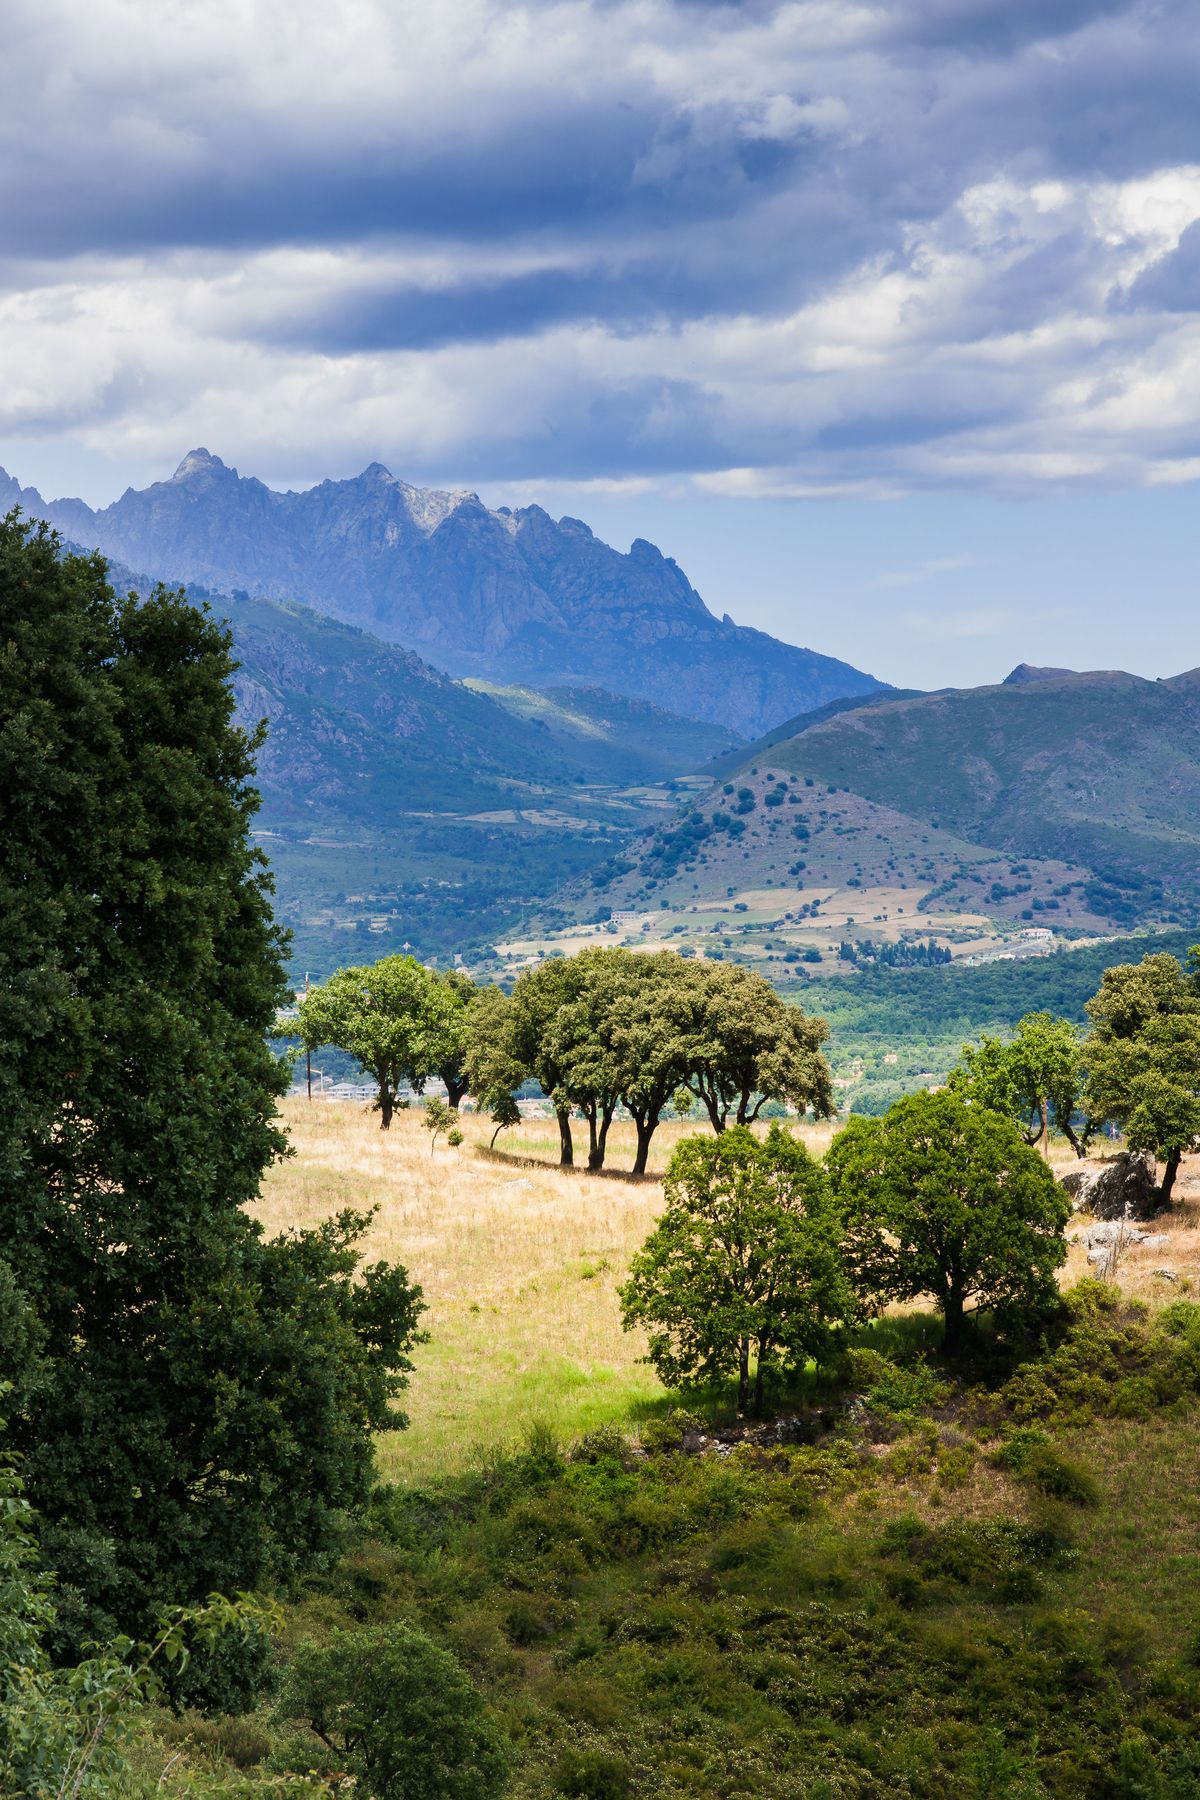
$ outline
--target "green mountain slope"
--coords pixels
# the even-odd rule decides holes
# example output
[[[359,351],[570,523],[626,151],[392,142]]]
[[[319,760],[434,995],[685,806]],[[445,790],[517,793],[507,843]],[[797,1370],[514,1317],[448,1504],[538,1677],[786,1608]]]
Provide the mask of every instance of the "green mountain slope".
[[[269,730],[257,758],[257,783],[263,800],[256,833],[274,868],[279,913],[293,933],[296,964],[315,974],[410,943],[423,955],[450,955],[486,942],[678,803],[662,782],[664,775],[684,775],[703,749],[727,744],[732,734],[594,692],[584,705],[558,706],[553,727],[444,675],[413,653],[302,606],[216,593],[194,585],[190,594],[230,621],[240,666],[234,679],[239,720],[250,729],[265,718]],[[147,591],[150,579],[114,563],[110,576],[123,591]],[[627,729],[602,730],[599,720],[628,706]]]
[[[1064,858],[1139,889],[1148,877],[1162,880],[1168,891],[1191,894],[1200,889],[1200,670],[1155,682],[1119,672],[1080,674],[884,702],[816,721],[770,749],[771,763],[783,772],[804,774],[960,833],[975,842],[1021,855]],[[753,764],[754,746],[741,765]]]
[[[878,965],[905,969],[951,958],[966,965],[1043,956],[1060,945],[1143,927],[1190,926],[1200,908],[1200,671],[1157,682],[1120,673],[1027,672],[1002,686],[845,704],[805,716],[778,742],[775,733],[712,765],[725,777],[555,898],[576,939],[585,931],[644,945],[667,941],[698,954],[739,960],[785,983],[818,973],[850,979]],[[549,912],[542,918],[545,947],[564,932]]]

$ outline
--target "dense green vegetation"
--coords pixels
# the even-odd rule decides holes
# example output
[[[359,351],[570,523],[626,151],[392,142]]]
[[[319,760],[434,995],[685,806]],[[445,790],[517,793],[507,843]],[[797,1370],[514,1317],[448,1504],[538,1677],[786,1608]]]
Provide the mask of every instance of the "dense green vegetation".
[[[1097,990],[1105,970],[1151,950],[1183,959],[1196,939],[1195,927],[1142,938],[1116,939],[1091,947],[1021,960],[998,961],[978,966],[897,971],[877,966],[862,967],[852,980],[810,979],[801,990],[807,1005],[827,1019],[830,1029],[830,1052],[836,1073],[855,1057],[864,1059],[867,1081],[854,1095],[855,1110],[877,1110],[914,1085],[912,1078],[924,1072],[944,1076],[956,1061],[963,1043],[984,1034],[1007,1035],[1021,1016],[1042,1011],[1083,1026],[1086,1021],[1086,1003]]]
[[[385,1125],[400,1082],[446,1081],[424,1110],[431,1148],[463,1141],[451,1107],[469,1079],[502,1128],[531,1075],[554,1100],[564,1161],[582,1112],[596,1175],[617,1106],[634,1120],[639,1175],[663,1112],[702,1106],[713,1133],[681,1139],[664,1180],[666,1206],[618,1293],[626,1327],[647,1330],[649,1361],[690,1408],[563,1446],[535,1427],[524,1449],[422,1490],[377,1485],[374,1435],[396,1427],[424,1305],[403,1267],[361,1263],[362,1212],[269,1239],[249,1214],[265,1169],[286,1150],[274,1109],[287,1073],[267,1042],[287,990],[266,865],[250,844],[254,742],[233,725],[229,634],[177,593],[118,600],[99,558],[62,557],[51,535],[0,524],[0,802],[4,809],[0,958],[0,1389],[8,1419],[0,1468],[0,1793],[15,1800],[246,1800],[284,1792],[327,1800],[350,1779],[372,1800],[684,1800],[684,1796],[1184,1800],[1200,1785],[1200,1643],[1189,1607],[1200,1535],[1193,1449],[1200,1395],[1200,1307],[1181,1299],[1152,1315],[1095,1281],[1059,1294],[1068,1201],[1029,1136],[1079,1102],[1166,1160],[1162,1203],[1200,1119],[1200,970],[1163,953],[1103,974],[1081,1046],[1071,1020],[1035,1014],[966,1058],[960,1081],[847,1126],[821,1162],[777,1124],[761,1139],[749,1128],[769,1107],[831,1112],[824,1024],[744,968],[600,948],[532,966],[508,994],[400,957],[345,970],[309,996],[299,1024],[308,1042],[337,1043],[376,1075]],[[1168,1535],[1169,1580],[1144,1545],[1147,1518]]]
[[[354,1550],[296,1608],[291,1629],[325,1643],[335,1629],[373,1631],[399,1620],[420,1626],[453,1652],[486,1698],[511,1747],[513,1796],[761,1796],[768,1800],[946,1796],[1185,1800],[1200,1779],[1200,1666],[1187,1590],[1197,1577],[1197,1493],[1188,1472],[1200,1363],[1200,1311],[1176,1304],[1154,1325],[1095,1283],[1079,1289],[1046,1354],[990,1379],[947,1377],[920,1356],[920,1330],[877,1330],[782,1432],[730,1433],[716,1455],[703,1422],[679,1413],[634,1441],[603,1431],[567,1450],[535,1433],[525,1451],[436,1490],[380,1493]],[[1122,1532],[1119,1511],[1168,1506],[1179,1523],[1169,1538]],[[265,1766],[304,1768],[317,1746],[274,1725]]]

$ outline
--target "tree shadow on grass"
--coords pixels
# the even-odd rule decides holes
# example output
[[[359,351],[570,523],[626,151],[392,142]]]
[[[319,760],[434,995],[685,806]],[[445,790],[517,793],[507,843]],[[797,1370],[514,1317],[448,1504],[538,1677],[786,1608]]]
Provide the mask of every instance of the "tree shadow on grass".
[[[556,1160],[477,1145],[475,1151],[478,1158],[497,1166],[535,1170],[590,1180],[609,1180],[639,1185],[661,1181],[661,1174],[655,1173],[637,1174],[631,1171],[608,1168],[590,1170],[585,1163],[563,1165]]]

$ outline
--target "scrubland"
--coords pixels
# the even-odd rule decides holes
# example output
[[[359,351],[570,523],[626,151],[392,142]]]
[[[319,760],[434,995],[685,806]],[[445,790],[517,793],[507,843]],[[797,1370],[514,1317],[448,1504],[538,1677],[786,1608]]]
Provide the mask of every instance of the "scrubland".
[[[286,1665],[302,1642],[337,1645],[336,1631],[417,1627],[450,1652],[482,1696],[509,1759],[511,1800],[893,1800],[1186,1800],[1200,1789],[1200,1466],[1200,1158],[1191,1161],[1161,1244],[1129,1250],[1108,1287],[1088,1278],[1084,1218],[1063,1276],[1068,1308],[1049,1340],[1011,1356],[995,1344],[964,1369],[940,1362],[936,1320],[918,1306],[877,1320],[830,1373],[790,1399],[779,1424],[740,1426],[714,1405],[682,1413],[638,1360],[642,1343],[621,1333],[615,1288],[662,1204],[661,1170],[687,1123],[663,1126],[646,1179],[558,1170],[551,1121],[527,1119],[488,1154],[489,1123],[465,1114],[463,1145],[431,1147],[420,1112],[401,1113],[389,1134],[358,1106],[290,1100],[285,1110],[295,1154],[271,1172],[258,1212],[269,1230],[310,1223],[342,1207],[377,1207],[367,1251],[403,1260],[426,1289],[430,1341],[416,1349],[408,1430],[380,1444],[382,1484],[337,1558],[288,1595],[279,1646]],[[281,1781],[326,1796],[341,1766],[304,1721],[268,1698],[252,1717],[161,1716],[143,1748],[144,1791],[255,1795]],[[611,1155],[618,1166],[633,1153],[627,1127],[617,1127]],[[830,1134],[805,1130],[815,1150]]]

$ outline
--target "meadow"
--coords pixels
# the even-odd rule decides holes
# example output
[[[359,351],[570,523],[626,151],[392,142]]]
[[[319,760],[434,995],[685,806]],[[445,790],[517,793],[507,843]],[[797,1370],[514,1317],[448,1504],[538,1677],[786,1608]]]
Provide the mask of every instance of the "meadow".
[[[652,1143],[651,1174],[640,1180],[621,1173],[633,1159],[633,1126],[618,1120],[610,1137],[610,1170],[600,1177],[557,1167],[558,1135],[552,1119],[526,1118],[487,1149],[493,1126],[485,1117],[463,1112],[463,1145],[433,1147],[419,1107],[400,1112],[386,1134],[369,1108],[349,1101],[309,1101],[291,1096],[282,1108],[294,1154],[268,1171],[255,1213],[270,1233],[313,1223],[345,1208],[378,1209],[364,1245],[366,1257],[400,1261],[424,1290],[428,1342],[418,1347],[405,1407],[411,1427],[379,1439],[380,1476],[407,1486],[475,1467],[490,1454],[513,1447],[537,1424],[567,1441],[604,1425],[638,1426],[669,1411],[670,1398],[645,1362],[642,1335],[622,1331],[616,1290],[663,1205],[661,1175],[679,1138],[701,1129],[697,1121],[664,1122]],[[1186,1165],[1167,1232],[1170,1245],[1132,1246],[1115,1275],[1124,1292],[1154,1306],[1200,1287],[1200,1156]],[[1074,1226],[1064,1286],[1089,1274],[1083,1228]],[[825,1151],[835,1126],[792,1125],[816,1154]],[[1074,1161],[1068,1145],[1056,1143],[1051,1156],[1060,1169]],[[1172,1282],[1154,1273],[1165,1266],[1177,1279]]]
[[[383,1478],[408,1483],[473,1466],[486,1451],[516,1442],[535,1421],[569,1437],[605,1424],[651,1417],[667,1409],[667,1397],[653,1372],[640,1361],[645,1342],[620,1328],[616,1288],[662,1206],[661,1174],[678,1139],[698,1126],[667,1121],[653,1140],[650,1177],[636,1180],[619,1172],[633,1157],[633,1126],[617,1121],[610,1136],[612,1170],[599,1177],[557,1167],[558,1134],[552,1120],[528,1119],[501,1136],[493,1153],[486,1151],[494,1127],[485,1117],[463,1113],[464,1144],[433,1148],[419,1108],[401,1111],[387,1134],[379,1130],[377,1116],[357,1103],[287,1099],[283,1113],[295,1154],[269,1171],[255,1213],[270,1233],[310,1224],[344,1208],[378,1209],[364,1248],[367,1257],[401,1261],[424,1290],[430,1341],[415,1352],[416,1370],[405,1402],[411,1429],[381,1438],[378,1457]],[[828,1140],[828,1126],[807,1131],[815,1149]]]

